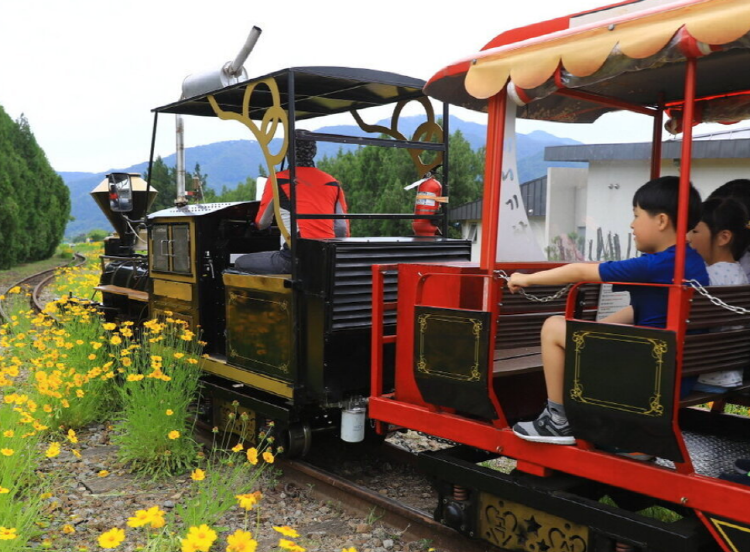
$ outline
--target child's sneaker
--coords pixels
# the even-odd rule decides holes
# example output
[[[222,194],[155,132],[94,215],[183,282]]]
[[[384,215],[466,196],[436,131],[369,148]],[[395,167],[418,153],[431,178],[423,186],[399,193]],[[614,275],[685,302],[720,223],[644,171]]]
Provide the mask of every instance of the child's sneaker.
[[[575,438],[572,434],[572,430],[567,420],[562,424],[558,424],[553,421],[549,407],[546,407],[538,417],[534,421],[516,423],[513,427],[513,432],[519,437],[528,441],[564,445],[571,445],[575,444]]]
[[[735,461],[734,466],[736,471],[741,474],[746,475],[750,472],[750,459],[742,458]]]

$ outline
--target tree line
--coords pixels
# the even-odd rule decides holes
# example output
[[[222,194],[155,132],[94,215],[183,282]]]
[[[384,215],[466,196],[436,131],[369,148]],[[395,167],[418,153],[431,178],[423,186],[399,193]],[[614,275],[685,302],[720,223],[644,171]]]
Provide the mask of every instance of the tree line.
[[[70,193],[63,180],[51,167],[44,152],[38,144],[24,115],[14,122],[0,105],[0,236],[3,245],[0,249],[0,269],[7,269],[17,264],[50,258],[61,241],[70,216]]]
[[[317,167],[332,175],[341,183],[346,195],[350,213],[413,213],[416,188],[405,192],[404,187],[418,179],[417,174],[407,150],[397,148],[361,147],[351,151],[338,150],[337,155],[316,160]],[[484,148],[474,151],[458,129],[451,135],[449,157],[449,207],[456,207],[480,198],[484,164]],[[192,191],[194,176],[200,184],[202,199],[195,195],[191,196],[193,201],[208,202],[229,202],[253,200],[256,194],[256,177],[249,177],[232,190],[225,186],[218,192],[210,188],[209,177],[201,172],[200,165],[196,164],[192,172],[186,170],[186,188]],[[159,157],[154,161],[152,185],[160,191],[150,211],[173,207],[176,194],[176,168],[170,167]],[[351,220],[352,236],[394,236],[411,234],[411,220],[381,220]],[[264,168],[259,166],[259,176],[267,176]],[[442,171],[438,170],[437,177],[439,181],[444,182]]]

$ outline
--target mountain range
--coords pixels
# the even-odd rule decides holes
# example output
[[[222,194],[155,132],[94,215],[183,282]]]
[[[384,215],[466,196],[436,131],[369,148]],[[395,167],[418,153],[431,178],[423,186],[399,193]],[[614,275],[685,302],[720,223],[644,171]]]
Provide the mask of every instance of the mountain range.
[[[198,162],[203,174],[207,175],[207,185],[219,193],[223,187],[233,189],[249,177],[255,178],[258,174],[259,167],[264,164],[261,151],[254,140],[232,140],[185,148],[186,170],[192,170]],[[71,213],[73,220],[67,224],[65,234],[68,239],[95,229],[110,229],[108,221],[96,206],[89,193],[104,179],[107,174],[114,171],[145,174],[149,162],[145,161],[139,164],[98,173],[76,172],[59,172],[71,193]],[[575,140],[558,137],[542,131],[535,131],[528,134],[517,134],[518,165],[520,181],[525,182],[545,175],[548,166],[575,165],[543,161],[544,149],[549,146],[579,144]],[[466,121],[451,115],[449,129],[451,133],[459,129],[474,150],[485,145],[486,125]],[[356,136],[366,136],[365,132],[353,125],[326,126],[315,131],[318,132]],[[318,142],[318,158],[335,156],[340,149],[349,150],[358,146]],[[409,137],[424,118],[415,116],[402,118],[399,123],[399,130]],[[175,166],[175,153],[163,159],[168,166]],[[382,121],[377,124],[388,126],[389,121]],[[271,151],[280,146],[272,142]]]

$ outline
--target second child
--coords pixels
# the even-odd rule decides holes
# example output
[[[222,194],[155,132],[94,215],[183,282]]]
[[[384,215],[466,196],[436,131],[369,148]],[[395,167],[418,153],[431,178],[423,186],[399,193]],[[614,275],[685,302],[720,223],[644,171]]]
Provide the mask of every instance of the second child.
[[[750,238],[750,230],[748,230],[748,215],[744,206],[732,197],[721,198],[709,199],[703,204],[700,222],[687,235],[690,244],[706,262],[710,285],[717,286],[749,284],[748,278],[743,268],[738,261],[746,252]],[[695,389],[709,392],[724,391],[715,387],[723,388],[740,386],[743,382],[743,369],[714,372],[700,375]]]

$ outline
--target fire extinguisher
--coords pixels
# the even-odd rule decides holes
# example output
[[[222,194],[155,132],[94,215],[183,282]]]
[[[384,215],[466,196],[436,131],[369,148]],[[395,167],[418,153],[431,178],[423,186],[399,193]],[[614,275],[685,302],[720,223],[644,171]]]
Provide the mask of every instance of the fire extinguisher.
[[[431,215],[437,213],[439,207],[439,203],[444,202],[445,198],[441,197],[442,189],[442,185],[436,179],[432,177],[431,173],[427,173],[426,177],[417,183],[418,187],[415,202],[414,215]],[[415,235],[420,236],[432,236],[437,235],[440,231],[439,227],[434,220],[428,219],[414,219],[412,225]]]

